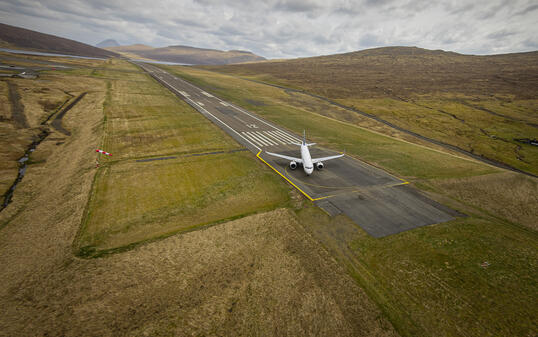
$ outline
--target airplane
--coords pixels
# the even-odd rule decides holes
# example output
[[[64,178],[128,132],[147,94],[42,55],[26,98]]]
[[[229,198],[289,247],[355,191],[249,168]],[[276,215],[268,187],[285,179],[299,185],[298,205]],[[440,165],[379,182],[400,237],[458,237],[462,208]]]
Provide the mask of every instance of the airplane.
[[[304,171],[308,176],[311,175],[314,169],[314,164],[319,171],[324,167],[323,161],[326,161],[342,157],[345,155],[343,154],[337,155],[319,158],[311,158],[311,156],[308,147],[317,144],[315,143],[306,143],[306,134],[303,130],[303,139],[301,144],[297,143],[292,143],[301,147],[301,158],[297,158],[280,154],[269,152],[265,152],[269,155],[285,159],[290,160],[290,164],[289,165],[290,169],[294,170],[297,168],[298,164],[302,164]]]

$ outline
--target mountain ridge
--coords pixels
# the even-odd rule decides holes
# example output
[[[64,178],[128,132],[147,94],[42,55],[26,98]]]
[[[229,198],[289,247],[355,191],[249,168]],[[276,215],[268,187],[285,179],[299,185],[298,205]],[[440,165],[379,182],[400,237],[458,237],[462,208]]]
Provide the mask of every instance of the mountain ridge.
[[[113,47],[120,46],[120,45],[116,40],[112,39],[107,39],[100,42],[101,43],[96,44],[96,47],[101,48]]]
[[[73,40],[31,30],[23,28],[0,23],[0,39],[6,47],[14,49],[23,49],[36,51],[57,53],[71,55],[105,58],[112,57],[118,57],[119,54]]]
[[[175,45],[164,47],[155,48],[141,44],[123,46],[106,48],[108,50],[122,54],[127,57],[134,58],[139,57],[145,59],[186,64],[201,65],[217,65],[241,63],[248,62],[262,61],[266,59],[249,51],[237,50],[231,50],[225,51],[214,49],[203,48],[181,45]]]

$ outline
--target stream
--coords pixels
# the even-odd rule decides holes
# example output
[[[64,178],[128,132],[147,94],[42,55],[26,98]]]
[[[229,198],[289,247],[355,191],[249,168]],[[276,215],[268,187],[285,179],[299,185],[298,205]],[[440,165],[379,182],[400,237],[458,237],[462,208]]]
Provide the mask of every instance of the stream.
[[[15,190],[17,186],[22,180],[26,172],[27,167],[27,163],[29,159],[32,152],[34,152],[37,147],[50,133],[48,130],[43,130],[38,136],[37,140],[31,143],[25,153],[18,161],[19,168],[17,177],[12,185],[9,189],[4,195],[4,199],[0,208],[0,212],[8,206],[12,199]]]

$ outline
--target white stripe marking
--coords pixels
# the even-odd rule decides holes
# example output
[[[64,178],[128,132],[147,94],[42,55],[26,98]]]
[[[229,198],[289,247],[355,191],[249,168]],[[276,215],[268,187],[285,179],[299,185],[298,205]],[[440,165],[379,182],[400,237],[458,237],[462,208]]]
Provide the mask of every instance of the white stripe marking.
[[[222,101],[220,101],[220,104],[224,106],[230,106],[228,104]]]
[[[208,97],[214,97],[214,96],[204,91],[201,91],[202,94]]]
[[[190,97],[190,95],[183,91],[178,91],[179,93],[185,97]]]
[[[269,138],[274,141],[276,141],[276,142],[281,144],[285,144],[285,142],[284,142],[280,139],[274,136],[274,135],[267,131],[262,132]]]
[[[265,146],[269,146],[271,144],[268,144],[265,140],[260,137],[259,136],[256,132],[247,132],[250,136],[257,140],[257,141]]]
[[[292,139],[294,142],[298,142],[300,143],[303,141],[299,138],[298,138],[291,134],[286,133],[280,130],[277,130],[277,132],[279,132],[287,137]]]
[[[278,134],[273,131],[269,131],[268,134],[274,138],[285,144],[288,144],[289,142],[290,141]]]
[[[273,145],[269,140],[260,133],[256,131],[254,132],[252,132],[255,136],[262,140],[268,145]]]
[[[196,103],[203,107],[205,105],[203,103],[199,102]]]
[[[261,138],[265,140],[269,145],[278,145],[278,143],[277,143],[273,140],[267,137],[267,136],[260,132],[257,132],[257,135]]]
[[[258,142],[258,141],[244,132],[242,132],[243,136],[247,137],[258,145],[260,146],[264,146],[263,144],[259,143]]]
[[[247,135],[261,146],[267,146],[267,144],[262,140],[252,133],[250,132],[246,132]]]
[[[273,131],[277,134],[288,140],[288,141],[293,143],[294,142],[298,142],[298,140],[291,136],[279,130],[275,130],[277,131]]]

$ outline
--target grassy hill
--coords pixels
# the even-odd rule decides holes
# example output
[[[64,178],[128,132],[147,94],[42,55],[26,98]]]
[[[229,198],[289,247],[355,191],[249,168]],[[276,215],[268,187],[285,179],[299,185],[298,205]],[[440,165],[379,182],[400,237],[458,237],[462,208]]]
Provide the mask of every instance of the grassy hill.
[[[13,26],[0,23],[0,44],[5,47],[16,49],[22,49],[46,52],[59,53],[63,54],[104,58],[118,56],[116,53],[82,43],[72,40]]]
[[[284,60],[225,66],[208,66],[203,68],[249,79],[300,90],[329,99],[333,102],[367,114],[397,127],[456,147],[466,152],[508,165],[523,171],[538,175],[538,147],[517,141],[517,139],[538,139],[538,52],[485,56],[465,55],[437,50],[429,50],[412,47],[384,47],[343,54],[290,60]],[[342,114],[341,121],[347,118]]]
[[[226,51],[198,48],[186,46],[171,46],[160,48],[154,48],[144,45],[137,44],[127,46],[111,47],[107,49],[124,55],[133,58],[141,58],[154,60],[187,64],[208,65],[219,65],[266,60],[264,58],[247,51],[234,50]]]
[[[473,95],[508,94],[523,99],[538,98],[538,52],[485,56],[465,55],[437,50],[430,50],[413,47],[384,47],[342,54],[316,57],[238,65],[217,69],[223,72],[248,75],[259,74],[266,74],[283,83],[303,88],[317,94],[333,98],[354,98],[392,97],[409,98],[415,94],[425,94],[445,92]]]

